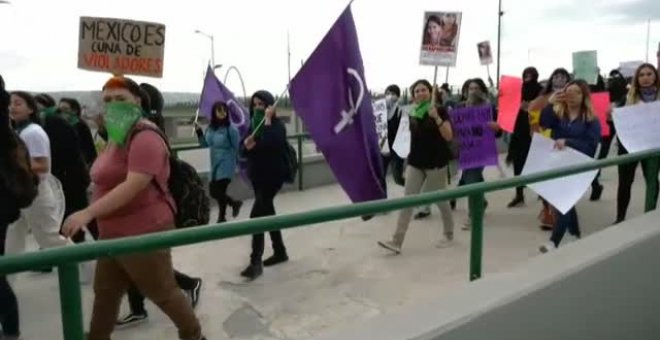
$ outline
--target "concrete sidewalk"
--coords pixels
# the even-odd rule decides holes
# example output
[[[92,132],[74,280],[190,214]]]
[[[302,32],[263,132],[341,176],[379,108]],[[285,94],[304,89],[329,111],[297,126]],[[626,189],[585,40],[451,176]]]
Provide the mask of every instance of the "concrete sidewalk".
[[[247,265],[250,246],[249,237],[200,244],[176,249],[173,254],[176,268],[191,275],[203,278],[204,286],[197,311],[208,339],[302,339],[349,327],[379,314],[386,313],[439,296],[468,283],[470,232],[459,229],[466,218],[466,200],[461,200],[455,213],[457,245],[447,249],[436,249],[433,244],[441,235],[441,219],[436,208],[430,220],[414,221],[409,230],[401,256],[392,256],[376,245],[376,240],[389,240],[396,224],[397,212],[379,216],[368,222],[352,219],[285,231],[284,236],[291,261],[266,271],[256,282],[245,283],[238,274]],[[541,205],[533,192],[527,190],[527,207],[513,209],[505,208],[513,195],[513,189],[487,195],[489,206],[486,214],[484,244],[484,275],[509,270],[539,254],[537,246],[548,241],[549,234],[538,229],[536,217]],[[24,273],[17,276],[14,286],[19,298],[22,331],[26,340],[61,339],[61,332],[57,278],[55,274]],[[585,237],[611,224],[615,219],[616,169],[607,169],[601,179],[606,188],[602,201],[594,203],[584,199],[577,208]],[[276,201],[277,211],[282,214],[350,203],[341,188],[335,185],[280,195]],[[113,338],[131,340],[176,339],[176,331],[170,321],[148,302],[149,321],[134,328],[115,331]],[[643,181],[640,174],[634,188],[630,216],[639,215],[642,210],[644,193]],[[93,293],[90,286],[83,286],[85,326],[88,325]],[[402,188],[390,184],[390,197],[402,196]],[[489,169],[486,174],[489,180],[497,180],[497,169]],[[246,218],[252,203],[247,201],[240,218]],[[122,314],[128,309],[124,304]]]

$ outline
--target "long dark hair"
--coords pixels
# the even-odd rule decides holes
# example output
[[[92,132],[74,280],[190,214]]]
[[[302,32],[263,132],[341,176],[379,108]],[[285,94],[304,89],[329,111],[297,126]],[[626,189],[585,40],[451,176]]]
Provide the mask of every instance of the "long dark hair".
[[[548,95],[552,94],[553,90],[553,78],[557,75],[559,74],[563,74],[567,79],[567,83],[571,81],[572,79],[571,75],[570,74],[566,69],[562,68],[558,68],[553,71],[543,91],[542,90],[542,95]]]
[[[32,112],[29,117],[29,121],[36,124],[40,124],[40,122],[37,103],[35,99],[32,95],[27,92],[23,91],[15,91],[10,94],[13,96],[17,96],[23,99],[26,103],[28,107]]]
[[[640,91],[641,87],[639,83],[639,76],[642,70],[647,68],[651,70],[655,75],[655,84],[653,85],[656,89],[656,91],[660,92],[660,75],[657,68],[653,65],[649,63],[644,63],[638,67],[633,78],[633,80],[627,96],[627,105],[635,104],[639,102],[641,97],[641,93]]]
[[[72,98],[65,97],[60,99],[60,103],[65,103],[69,105],[77,117],[81,118],[81,111],[82,111],[80,103],[76,99]]]
[[[217,101],[219,102],[214,103],[213,107],[212,107],[210,127],[215,130],[221,127],[226,127],[230,125],[230,121],[229,112],[228,106],[223,102]],[[219,119],[216,114],[216,110],[217,111],[221,109],[223,109],[227,114],[225,119]]]

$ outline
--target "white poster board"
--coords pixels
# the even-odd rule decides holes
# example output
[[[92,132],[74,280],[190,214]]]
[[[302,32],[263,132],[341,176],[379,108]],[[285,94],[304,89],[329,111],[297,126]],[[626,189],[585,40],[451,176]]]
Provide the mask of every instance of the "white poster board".
[[[660,148],[660,100],[652,103],[642,103],[635,105],[614,109],[612,116],[618,138],[625,148],[631,153]]]
[[[395,153],[401,158],[406,159],[410,152],[411,136],[409,114],[413,106],[411,104],[406,106],[402,106],[401,109],[402,115],[399,126],[392,148]]]
[[[376,129],[379,141],[379,145],[382,145],[381,150],[383,152],[389,152],[389,145],[387,141],[388,135],[388,116],[387,103],[386,99],[380,99],[373,102],[373,112],[375,117]]]
[[[555,169],[562,167],[587,163],[594,161],[589,156],[567,147],[561,151],[554,148],[555,141],[535,132],[528,156],[521,175],[527,175]],[[587,172],[532,184],[528,186],[563,214],[565,214],[573,207],[574,207],[590,186],[598,171],[595,170]]]
[[[481,65],[489,65],[493,63],[493,58],[491,46],[489,41],[484,41],[477,44],[478,55],[480,60]]]
[[[79,27],[78,68],[87,70],[104,72],[122,75],[137,75],[161,78],[163,74],[163,66],[165,39],[165,25],[159,23],[145,22],[121,19],[90,17],[81,17]]]
[[[456,64],[462,16],[462,12],[425,12],[422,30],[422,40],[420,52],[420,65],[444,66],[453,67],[457,65]]]
[[[644,63],[644,61],[628,61],[626,62],[621,62],[619,66],[619,70],[622,75],[627,78],[632,77],[633,77],[638,67]]]

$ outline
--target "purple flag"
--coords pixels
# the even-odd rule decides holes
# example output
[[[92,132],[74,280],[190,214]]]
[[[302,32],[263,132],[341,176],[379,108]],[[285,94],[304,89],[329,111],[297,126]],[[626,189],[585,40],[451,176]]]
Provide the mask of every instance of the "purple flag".
[[[250,122],[248,110],[240,101],[236,99],[233,93],[222,84],[216,76],[210,65],[207,70],[200,99],[199,108],[199,113],[210,119],[214,103],[218,101],[223,102],[228,106],[230,120],[233,126],[237,128],[242,139],[248,134]]]
[[[386,198],[384,174],[374,119],[371,97],[364,79],[364,69],[355,26],[349,4],[299,72],[292,80],[290,86],[290,93],[295,111],[303,120],[317,146],[323,154],[338,181],[353,202],[360,202]]]
[[[485,105],[483,106],[454,109],[451,113],[452,128],[459,144],[459,168],[464,170],[477,168],[494,165],[498,165],[498,158],[495,134],[487,124],[493,120],[492,105]]]

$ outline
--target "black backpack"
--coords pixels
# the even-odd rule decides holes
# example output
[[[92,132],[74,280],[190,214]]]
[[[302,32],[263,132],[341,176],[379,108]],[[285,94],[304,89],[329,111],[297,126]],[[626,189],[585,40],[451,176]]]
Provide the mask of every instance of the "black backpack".
[[[291,145],[287,140],[286,145],[286,151],[285,158],[287,166],[288,171],[285,178],[285,182],[290,184],[295,182],[297,173],[299,168],[297,153],[295,149]]]
[[[173,198],[176,206],[171,208],[175,211],[175,226],[178,228],[184,228],[208,224],[210,219],[210,202],[205,190],[204,184],[194,167],[184,161],[177,158],[172,151],[167,138],[161,130],[156,126],[150,123],[140,122],[136,126],[131,134],[131,138],[141,131],[148,130],[154,131],[158,133],[167,145],[169,153],[170,175],[168,182],[169,191]],[[164,192],[163,188],[158,188]]]

